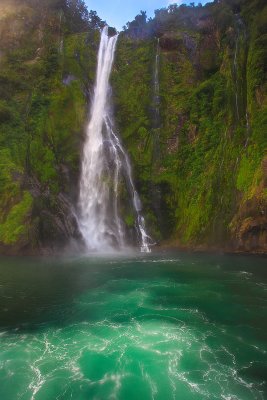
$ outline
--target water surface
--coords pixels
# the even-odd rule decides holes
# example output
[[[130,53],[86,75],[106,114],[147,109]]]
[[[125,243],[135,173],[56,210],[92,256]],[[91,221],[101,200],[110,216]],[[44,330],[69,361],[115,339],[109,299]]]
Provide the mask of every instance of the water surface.
[[[0,258],[0,400],[39,400],[132,399],[233,400],[267,399],[267,258],[254,257],[164,253],[156,255],[135,255],[113,258],[88,258],[57,260],[24,259]]]

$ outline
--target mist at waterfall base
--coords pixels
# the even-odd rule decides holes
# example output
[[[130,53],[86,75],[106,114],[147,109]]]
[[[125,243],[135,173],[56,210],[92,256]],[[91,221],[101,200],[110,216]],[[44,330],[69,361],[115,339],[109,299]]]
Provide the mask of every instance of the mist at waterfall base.
[[[133,213],[135,217],[135,226],[139,245],[142,252],[150,252],[149,245],[150,238],[146,232],[144,217],[141,215],[142,206],[134,184],[130,162],[128,156],[123,147],[118,136],[115,132],[113,126],[112,114],[110,108],[110,92],[109,79],[113,63],[116,44],[118,36],[109,37],[107,25],[102,32],[98,55],[98,61],[94,96],[91,108],[91,113],[84,146],[80,187],[80,215],[79,226],[85,243],[89,251],[106,252],[125,249],[126,245],[126,230],[120,215],[120,186],[125,184]]]
[[[267,291],[266,258],[235,256],[196,255],[169,253],[155,255],[139,253],[139,257],[125,258],[89,258],[58,260],[22,259],[0,258],[0,340],[1,344],[0,361],[0,400],[38,400],[131,399],[234,400],[265,400],[267,393],[266,379],[267,373]]]

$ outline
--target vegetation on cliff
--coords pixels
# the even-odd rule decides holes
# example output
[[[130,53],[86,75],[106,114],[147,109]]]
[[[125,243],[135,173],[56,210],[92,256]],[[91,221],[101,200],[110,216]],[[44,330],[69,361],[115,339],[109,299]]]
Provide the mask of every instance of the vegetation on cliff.
[[[167,239],[186,245],[227,245],[235,249],[258,251],[267,250],[267,191],[266,184],[267,114],[266,87],[267,7],[263,1],[236,1],[215,2],[202,7],[171,6],[166,9],[157,10],[154,19],[147,21],[143,13],[127,24],[119,42],[116,68],[113,79],[118,126],[132,157],[150,227],[154,226],[153,235],[161,239]],[[160,123],[156,130],[153,124],[153,72],[158,38],[160,46]]]
[[[104,24],[95,12],[88,12],[83,2],[79,0],[65,1],[14,0],[1,2],[0,38],[1,42],[0,103],[1,190],[0,219],[0,242],[5,245],[16,245],[16,249],[26,246],[29,250],[63,241],[72,236],[78,235],[71,204],[75,204],[79,172],[80,144],[87,115],[87,106],[94,79],[99,30]]]
[[[120,34],[112,80],[115,117],[118,129],[132,160],[137,187],[141,195],[148,227],[153,238],[190,246],[203,245],[231,245],[233,249],[253,251],[267,251],[267,106],[266,89],[267,7],[264,0],[222,0],[202,6],[170,6],[155,12],[155,18],[148,20],[144,11],[125,26],[125,30]],[[82,0],[2,0],[0,6],[0,199],[0,246],[3,251],[31,251],[65,243],[72,237],[78,237],[79,233],[73,209],[77,202],[81,147],[95,73],[100,28],[105,24],[94,11],[88,12]],[[155,121],[155,59],[159,43],[160,120]],[[130,227],[134,224],[133,216],[125,209],[125,224]]]

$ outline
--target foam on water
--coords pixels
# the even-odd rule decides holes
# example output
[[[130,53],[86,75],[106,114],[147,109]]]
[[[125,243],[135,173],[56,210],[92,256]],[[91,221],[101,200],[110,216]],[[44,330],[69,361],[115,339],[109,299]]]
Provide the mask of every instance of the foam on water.
[[[249,322],[253,315],[255,298],[250,306],[243,293],[247,296],[260,290],[261,302],[266,311],[266,293],[253,282],[253,275],[248,274],[248,280],[225,270],[221,262],[222,270],[209,266],[199,270],[199,263],[195,268],[190,259],[186,264],[183,258],[166,257],[172,261],[164,263],[162,256],[147,264],[146,269],[134,259],[128,261],[133,264],[122,264],[123,260],[117,260],[118,269],[112,269],[108,260],[100,266],[73,265],[78,269],[76,282],[72,271],[68,268],[73,286],[72,290],[68,289],[71,299],[66,311],[62,310],[62,297],[53,301],[53,313],[35,325],[30,324],[3,330],[1,334],[0,381],[0,398],[6,400],[82,399],[86,398],[107,399],[193,399],[200,400],[209,399],[264,400],[266,388],[263,377],[257,374],[258,369],[266,367],[266,344],[257,337],[258,329]],[[89,284],[76,293],[76,285],[81,282]],[[220,291],[221,297],[212,296]],[[239,310],[243,303],[243,316]],[[246,313],[251,306],[252,314]],[[231,303],[234,297],[236,304]]]
[[[150,252],[151,239],[146,232],[145,222],[142,212],[142,204],[134,184],[132,170],[129,158],[115,130],[110,109],[110,90],[109,79],[112,68],[118,35],[108,37],[108,27],[106,26],[102,32],[98,55],[97,72],[94,95],[90,112],[90,120],[86,132],[86,138],[83,150],[79,203],[79,227],[88,250],[102,253],[123,250],[126,246],[126,236],[125,227],[120,216],[120,187],[124,184],[127,190],[135,219],[135,225],[141,252]]]

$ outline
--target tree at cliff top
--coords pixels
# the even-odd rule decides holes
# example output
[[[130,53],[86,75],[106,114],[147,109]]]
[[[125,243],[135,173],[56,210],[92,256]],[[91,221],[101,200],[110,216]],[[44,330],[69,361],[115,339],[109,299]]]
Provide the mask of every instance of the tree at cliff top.
[[[117,124],[124,143],[132,158],[138,190],[141,194],[148,223],[154,238],[172,240],[189,246],[200,245],[223,245],[231,243],[235,249],[266,251],[267,235],[267,133],[266,59],[267,38],[267,8],[265,0],[221,0],[202,6],[170,6],[165,9],[157,10],[153,19],[147,19],[144,11],[128,24],[118,40],[117,54],[112,80]],[[76,201],[80,159],[80,150],[95,73],[100,28],[105,24],[94,11],[88,12],[83,1],[45,0],[2,0],[0,4],[0,38],[1,44],[0,75],[0,244],[2,251],[31,251],[66,243],[70,238],[79,236],[72,208]],[[153,121],[155,113],[154,90],[155,62],[158,49],[160,54],[159,67],[160,122],[156,127]],[[126,224],[131,227],[135,220],[126,207],[123,211]]]
[[[0,2],[0,39],[1,43],[0,74],[0,161],[0,244],[3,251],[39,251],[40,247],[57,245],[78,234],[71,203],[75,201],[79,171],[80,144],[83,134],[83,127],[87,118],[86,110],[94,77],[96,56],[99,34],[98,30],[104,23],[94,11],[88,12],[82,0],[18,0]]]
[[[267,251],[267,171],[266,167],[267,133],[266,60],[267,10],[266,2],[261,0],[222,0],[202,6],[172,6],[156,11],[154,20],[143,21],[139,36],[135,21],[129,23],[120,39],[118,47],[117,67],[113,79],[119,127],[131,154],[139,187],[147,210],[147,218],[154,229],[154,237],[172,240],[187,245],[225,245],[249,251]],[[155,37],[160,38],[160,112],[161,126],[156,133],[153,127],[153,74],[157,44]],[[157,136],[161,139],[158,156],[153,155]]]

